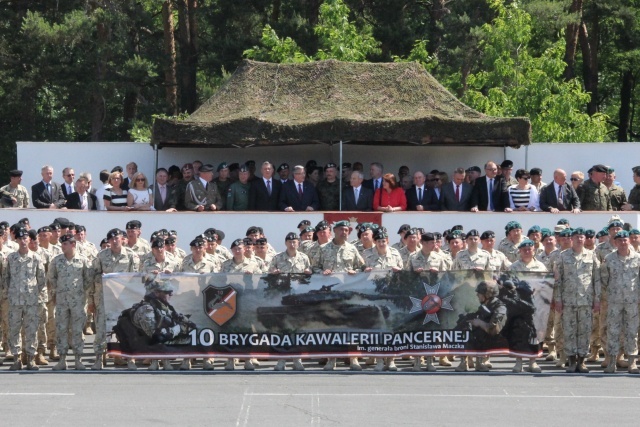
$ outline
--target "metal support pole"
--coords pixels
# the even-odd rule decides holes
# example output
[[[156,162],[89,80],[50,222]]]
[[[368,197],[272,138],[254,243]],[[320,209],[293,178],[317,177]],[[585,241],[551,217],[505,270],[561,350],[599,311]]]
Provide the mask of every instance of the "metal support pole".
[[[339,165],[338,163],[339,169],[338,167],[339,173],[339,186],[340,184],[339,193],[339,209],[341,212],[342,208],[342,197],[343,183],[342,179],[343,151],[343,143],[341,139],[340,143],[339,152]]]

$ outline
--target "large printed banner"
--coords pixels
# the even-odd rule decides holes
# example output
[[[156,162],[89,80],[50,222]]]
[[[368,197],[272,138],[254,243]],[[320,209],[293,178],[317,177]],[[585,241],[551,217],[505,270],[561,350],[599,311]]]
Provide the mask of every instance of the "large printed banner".
[[[544,273],[508,273],[495,278],[489,273],[469,270],[443,273],[377,272],[355,274],[311,275],[172,274],[157,277],[171,285],[173,293],[169,300],[173,310],[159,311],[148,303],[141,303],[145,298],[144,277],[140,274],[107,274],[103,279],[107,330],[114,330],[108,347],[110,354],[141,358],[210,357],[215,356],[273,358],[428,355],[490,355],[541,356],[540,347],[546,328],[553,288],[552,276]],[[474,288],[483,280],[496,280],[501,284],[499,298],[507,309],[507,324],[499,335],[490,335],[470,323],[475,317],[488,322],[492,315],[491,310],[480,304]],[[147,328],[140,328],[141,319],[147,321]]]

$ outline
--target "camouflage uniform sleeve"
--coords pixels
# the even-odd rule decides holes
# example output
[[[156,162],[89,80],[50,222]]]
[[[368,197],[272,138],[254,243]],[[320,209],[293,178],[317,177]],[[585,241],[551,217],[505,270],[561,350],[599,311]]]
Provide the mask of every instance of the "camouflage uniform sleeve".
[[[58,274],[57,269],[57,263],[54,258],[50,264],[49,269],[47,273],[47,281],[49,284],[49,298],[55,298],[57,289],[57,278]]]
[[[609,273],[607,264],[606,260],[601,263],[600,268],[600,281],[601,295],[606,292],[607,287],[609,282]]]
[[[45,290],[46,284],[45,269],[43,259],[38,256],[36,256],[36,260],[37,264],[36,269],[36,281],[38,288],[38,292],[42,292],[44,288]]]
[[[504,327],[506,323],[507,317],[507,311],[506,306],[500,305],[493,313],[489,323],[489,327],[487,331],[490,335],[495,335],[499,334]]]
[[[88,297],[89,292],[92,287],[93,278],[94,276],[93,271],[92,262],[87,259],[85,259],[83,263],[84,264],[83,273],[83,286],[85,293]]]
[[[565,286],[565,269],[562,257],[559,257],[556,263],[555,271],[557,271],[556,284],[556,292],[553,292],[553,297],[554,303],[561,303],[564,290]]]
[[[140,259],[138,255],[132,251],[130,253],[130,258],[129,263],[128,272],[136,272],[140,271],[139,269],[140,263]]]
[[[601,297],[601,291],[602,293],[601,286],[602,288],[601,279],[601,265],[599,260],[595,253],[592,253],[593,261],[593,281],[594,297],[594,301],[600,301]]]
[[[365,268],[365,264],[364,260],[360,254],[357,250],[354,250],[356,256],[354,260],[354,270],[362,270]]]
[[[8,280],[6,276],[6,272],[8,271],[7,261],[7,257],[1,254],[0,255],[0,299],[6,298],[6,292],[8,285]]]
[[[143,304],[135,311],[133,320],[134,324],[143,330],[148,337],[152,337],[156,331],[156,325],[154,309],[148,304]]]

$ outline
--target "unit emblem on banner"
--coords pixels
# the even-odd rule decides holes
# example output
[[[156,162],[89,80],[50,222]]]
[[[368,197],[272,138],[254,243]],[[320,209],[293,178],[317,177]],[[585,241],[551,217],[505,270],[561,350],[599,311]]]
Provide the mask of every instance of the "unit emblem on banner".
[[[453,298],[453,294],[442,298],[438,294],[440,283],[431,286],[423,282],[426,295],[421,299],[410,297],[412,303],[412,307],[409,313],[414,313],[422,311],[426,314],[422,325],[432,322],[440,324],[437,312],[438,313],[441,309],[454,310],[450,303]]]
[[[236,314],[237,300],[237,292],[233,287],[229,286],[221,287],[207,286],[202,292],[204,299],[204,309],[207,316],[213,320],[217,325],[221,326],[230,320]]]

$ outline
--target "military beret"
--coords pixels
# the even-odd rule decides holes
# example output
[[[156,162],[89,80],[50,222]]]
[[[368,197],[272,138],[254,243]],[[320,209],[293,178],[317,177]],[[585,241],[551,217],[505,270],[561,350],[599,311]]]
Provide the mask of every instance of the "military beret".
[[[482,173],[481,168],[478,166],[472,166],[467,169],[466,172],[473,172]]]
[[[435,234],[433,233],[428,232],[421,235],[421,241],[425,242],[434,241],[436,240]]]
[[[315,230],[316,232],[325,230],[329,228],[329,225],[325,220],[321,221],[316,225]]]
[[[0,236],[4,236],[5,232],[5,228],[4,227],[0,227]]]
[[[592,171],[595,172],[607,173],[608,169],[605,165],[601,164],[597,164],[592,167]]]
[[[566,228],[560,232],[559,235],[561,237],[571,237],[573,230],[570,228]]]
[[[530,171],[530,175],[538,175],[536,176],[542,175],[542,170],[539,168],[532,168]]]
[[[466,233],[466,237],[478,237],[480,236],[479,232],[475,229],[473,229]]]
[[[231,171],[235,171],[239,169],[240,167],[239,163],[236,162],[229,165],[229,170]]]
[[[205,164],[201,166],[199,170],[200,173],[209,172],[214,172],[215,168],[210,164]]]
[[[406,233],[406,231],[410,229],[412,227],[408,224],[404,224],[402,225],[401,225],[397,233],[397,234]]]
[[[277,172],[280,172],[284,170],[289,170],[290,168],[288,164],[287,163],[283,163],[277,168]]]
[[[82,225],[76,224],[75,228],[76,232],[76,233],[85,232],[86,232],[86,227]]]
[[[566,219],[566,218],[562,218],[557,221],[557,225],[570,225],[569,220]]]
[[[254,241],[251,238],[245,237],[243,240],[244,245],[247,246],[252,246],[254,245]]]
[[[35,229],[32,229],[28,230],[28,235],[31,240],[36,240],[37,238],[37,231]]]
[[[610,174],[615,172],[615,169],[610,166],[607,165],[607,173]]]
[[[330,163],[332,162],[328,163],[327,163],[324,168],[325,171],[330,168],[334,168],[338,169],[337,165],[334,163]]]
[[[311,225],[310,221],[308,220],[302,220],[297,226],[297,228],[306,227]]]
[[[425,228],[420,227],[416,228],[417,230],[420,234],[423,234],[427,231],[424,229]]]
[[[482,241],[483,240],[489,239],[491,238],[495,238],[495,232],[490,230],[487,230],[482,233],[480,237]]]
[[[605,229],[601,230],[596,233],[596,238],[599,238],[608,235],[608,231]]]
[[[628,238],[629,236],[629,232],[628,232],[624,230],[617,232],[614,238],[615,239],[624,238]]]
[[[250,172],[250,170],[249,166],[246,163],[242,165],[238,168],[239,172]]]
[[[76,242],[76,241],[73,235],[69,234],[64,234],[66,235],[62,235],[59,240],[61,242],[59,243],[69,242],[71,243]]]
[[[450,230],[451,232],[458,231],[463,231],[464,229],[462,225],[454,225]]]
[[[463,239],[464,241],[464,234],[463,232],[459,230],[454,230],[456,231],[452,231],[447,237],[447,241],[449,241],[455,239]]]
[[[158,249],[160,248],[164,248],[165,244],[165,240],[160,238],[159,238],[151,242],[151,246],[152,250],[154,248]]]
[[[340,227],[350,227],[350,221],[348,220],[343,220],[336,222],[333,227],[334,229]]]
[[[184,171],[189,170],[193,170],[193,164],[191,163],[186,163],[182,166],[182,170]]]
[[[541,231],[541,227],[537,225],[534,225],[528,230],[527,235],[528,236],[533,233],[540,233]]]
[[[505,160],[501,163],[500,167],[504,169],[509,169],[513,168],[513,161],[509,160]]]
[[[433,232],[434,237],[438,240],[442,239],[442,234],[439,232]]]
[[[258,227],[254,226],[252,226],[248,228],[246,232],[246,236],[248,236],[251,234],[260,234]]]
[[[285,236],[285,241],[299,240],[298,234],[291,232]]]
[[[195,237],[195,239],[199,239],[203,240],[207,242],[213,242],[215,234],[204,233]]]
[[[167,237],[169,234],[168,230],[163,228],[164,229],[161,229],[156,232],[158,236],[165,237]]]
[[[178,234],[176,230],[169,230],[168,232],[168,236],[170,236],[177,237]]]
[[[244,243],[243,239],[237,239],[233,241],[231,245],[231,249],[232,249],[238,246],[243,246],[244,244]]]
[[[223,162],[219,164],[217,168],[217,172],[221,172],[220,171],[225,169],[229,169],[227,162]]]
[[[59,230],[61,229],[60,224],[59,224],[55,222],[51,224],[50,223],[49,227],[51,231],[55,230]]]
[[[23,175],[23,171],[21,170],[14,169],[9,172],[10,177],[21,177]]]
[[[629,231],[630,236],[631,235],[640,235],[640,230],[639,230],[635,228],[634,228]]]
[[[177,240],[175,236],[170,236],[165,239],[164,240],[164,244],[167,245],[173,244],[176,243]]]
[[[263,237],[256,239],[255,244],[258,245],[266,245],[268,242],[267,238]]]
[[[576,227],[578,228],[573,229],[571,233],[571,236],[581,235],[585,235],[585,229],[581,227]]]
[[[68,228],[69,226],[69,220],[66,218],[62,217],[54,219],[54,222],[59,224],[61,228]]]
[[[533,247],[535,243],[531,240],[529,239],[525,239],[518,245],[518,249],[528,247]]]
[[[38,229],[38,235],[39,233],[50,232],[51,230],[52,229],[48,226],[43,226]]]
[[[591,229],[587,229],[586,231],[585,229],[585,237],[588,238],[593,238],[597,235],[596,234],[595,230]]]
[[[206,243],[204,238],[203,238],[199,236],[190,242],[190,247],[201,247],[205,246]]]
[[[15,230],[14,234],[16,239],[18,239],[24,237],[28,237],[28,231],[24,228],[21,227],[16,230]]]
[[[506,224],[505,229],[506,233],[508,233],[512,230],[517,229],[522,229],[522,227],[520,223],[516,221],[511,221]]]
[[[407,230],[405,234],[404,235],[405,238],[414,235],[418,235],[419,233],[418,229],[416,228],[412,228],[408,230]]]
[[[348,162],[344,162],[342,163],[342,167],[343,169],[347,168],[345,169],[350,169],[352,168],[352,164]]]
[[[308,233],[312,233],[316,230],[313,227],[309,226],[308,226],[301,230],[300,235]]]
[[[387,239],[388,237],[388,235],[386,231],[381,229],[377,229],[374,235],[374,240],[378,240]]]
[[[108,239],[105,238],[101,240],[100,244],[101,248],[102,246],[108,244]]]
[[[72,222],[69,222],[68,228],[70,229],[74,229],[75,231],[75,228],[76,224]]]
[[[560,233],[564,230],[568,228],[566,225],[559,224],[554,227],[554,233]]]
[[[636,166],[632,168],[632,171],[636,174],[640,174],[640,166]]]
[[[128,238],[127,234],[125,230],[119,230],[122,237],[123,236],[124,238]]]
[[[127,230],[132,229],[140,229],[142,225],[140,221],[136,220],[132,220],[128,222],[127,221],[126,228]]]
[[[218,240],[223,241],[225,237],[225,233],[221,230],[216,228],[215,233],[218,236]]]
[[[541,231],[542,238],[540,239],[543,241],[547,238],[553,236],[555,236],[554,235],[550,229],[546,228],[542,228]]]
[[[111,229],[107,234],[106,238],[109,240],[115,237],[117,237],[121,235],[121,231],[119,229],[115,228],[113,229]]]
[[[608,224],[607,229],[610,229],[615,227],[622,228],[624,225],[621,221],[615,220]]]

